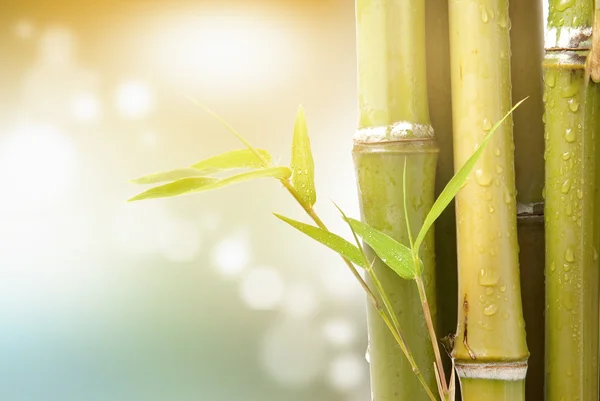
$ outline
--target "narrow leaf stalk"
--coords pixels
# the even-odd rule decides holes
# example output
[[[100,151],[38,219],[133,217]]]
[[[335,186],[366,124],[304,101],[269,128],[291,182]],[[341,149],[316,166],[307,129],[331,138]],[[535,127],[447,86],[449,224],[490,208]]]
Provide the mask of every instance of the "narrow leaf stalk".
[[[424,284],[421,275],[415,279],[418,290],[429,335],[435,355],[435,361],[444,396],[448,393],[448,389],[439,346],[430,310],[429,302],[428,302]]]

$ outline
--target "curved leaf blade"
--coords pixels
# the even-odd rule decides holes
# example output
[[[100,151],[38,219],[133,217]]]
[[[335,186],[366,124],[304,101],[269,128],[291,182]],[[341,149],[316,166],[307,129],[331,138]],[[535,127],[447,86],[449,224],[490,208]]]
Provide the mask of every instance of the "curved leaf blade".
[[[438,197],[425,219],[423,224],[414,244],[413,248],[417,253],[421,244],[430,228],[448,205],[456,195],[467,179],[475,165],[481,156],[487,144],[502,123],[511,115],[513,111],[521,105],[528,98],[525,98],[517,103],[503,118],[496,123],[475,151],[467,160],[451,179]]]
[[[222,170],[246,168],[259,168],[263,167],[264,161],[271,163],[272,157],[269,152],[263,149],[241,149],[229,151],[215,156],[213,156],[198,162],[189,167],[193,169],[202,170]],[[259,154],[262,160],[257,157],[255,151]]]
[[[373,250],[383,262],[387,265],[401,277],[405,279],[415,279],[420,273],[415,270],[414,266],[414,262],[411,250],[407,247],[384,233],[373,228],[366,224],[354,219],[350,218],[347,220],[357,235],[361,237]]]
[[[294,187],[299,193],[302,200],[308,205],[313,206],[316,202],[316,192],[314,180],[314,162],[311,149],[310,140],[308,134],[304,109],[300,105],[297,115],[294,128],[291,163],[291,169],[293,173],[292,179],[292,183]]]
[[[235,136],[251,151],[252,151],[256,158],[261,161],[261,167],[269,167],[270,161],[263,158],[258,149],[252,146],[248,140],[244,137],[220,116],[206,106],[194,99],[195,98],[188,97],[193,103],[215,118],[218,121],[228,130]]]
[[[286,167],[271,167],[243,173],[219,180],[215,178],[201,177],[186,178],[153,188],[139,194],[128,200],[128,202],[158,198],[172,197],[192,193],[212,190],[238,183],[258,178],[268,178],[285,179],[290,177],[291,173],[290,169]]]
[[[174,181],[185,178],[186,178],[207,176],[210,172],[209,170],[203,170],[203,171],[192,168],[183,168],[169,171],[150,174],[145,176],[130,180],[131,183],[136,184],[152,184],[169,181]]]
[[[365,262],[359,248],[337,235],[321,228],[300,222],[278,214],[274,213],[276,217],[318,242],[326,246],[359,267],[365,268]]]
[[[343,219],[347,224],[350,229],[354,239],[356,245],[360,251],[366,269],[368,265],[370,270],[372,268],[373,261],[370,263],[368,259],[356,232],[351,224],[350,225],[349,219],[343,210],[336,203],[332,201],[334,205],[340,213]]]

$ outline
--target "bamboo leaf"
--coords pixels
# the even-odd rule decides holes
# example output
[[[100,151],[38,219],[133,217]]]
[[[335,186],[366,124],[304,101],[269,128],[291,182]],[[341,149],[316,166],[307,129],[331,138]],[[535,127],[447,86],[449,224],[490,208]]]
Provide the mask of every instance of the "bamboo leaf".
[[[240,149],[226,152],[203,160],[192,165],[191,168],[199,170],[221,170],[247,168],[258,168],[263,167],[264,160],[265,161],[270,164],[272,160],[272,157],[269,152],[263,149],[257,149],[253,150],[249,149]],[[262,159],[260,159],[256,156],[255,151],[260,155]]]
[[[407,279],[414,279],[421,273],[416,271],[412,253],[410,249],[382,232],[375,229],[366,224],[349,217],[348,222],[356,233],[371,247],[381,260],[401,277]]]
[[[150,174],[142,177],[131,180],[130,182],[134,184],[153,184],[168,181],[173,181],[185,178],[197,177],[201,177],[209,174],[211,172],[207,170],[202,171],[192,168],[183,168],[169,171]]]
[[[290,225],[308,236],[326,246],[358,266],[365,268],[365,263],[360,249],[341,237],[324,229],[297,221],[278,214],[274,213],[276,217]]]
[[[357,247],[360,250],[362,259],[364,262],[365,268],[370,267],[366,270],[372,270],[373,263],[369,263],[369,261],[360,242],[355,230],[351,224],[350,225],[349,219],[345,213],[336,203],[332,201],[334,205],[340,213],[343,219],[348,225],[351,231]]]
[[[135,196],[127,201],[134,201],[157,198],[172,197],[192,193],[212,190],[253,179],[270,177],[280,179],[285,179],[290,177],[291,173],[290,169],[286,167],[271,167],[243,173],[219,180],[215,178],[203,177],[184,178],[167,184],[152,188]]]
[[[250,151],[252,151],[256,158],[261,161],[262,167],[268,167],[270,163],[269,161],[263,158],[258,149],[252,146],[248,140],[244,137],[228,123],[221,117],[206,106],[194,99],[190,97],[188,97],[189,100],[219,121],[222,125],[241,141]]]
[[[496,123],[475,151],[452,178],[434,203],[431,209],[425,219],[422,227],[414,243],[413,250],[417,253],[425,236],[436,220],[456,195],[469,176],[474,166],[481,156],[487,144],[499,127],[517,107],[519,107],[528,98],[525,98],[517,103],[503,118]]]
[[[303,109],[300,105],[297,115],[294,128],[292,152],[291,167],[293,173],[292,180],[293,185],[299,193],[302,200],[308,205],[313,206],[316,202],[316,193],[314,179],[314,164],[306,122],[305,114]]]
[[[254,151],[247,149],[239,149],[226,152],[206,159],[196,163],[189,168],[176,169],[171,171],[154,173],[130,181],[135,184],[152,184],[169,181],[173,181],[185,178],[198,177],[206,176],[222,170],[248,168],[258,168],[262,167],[262,161],[256,157]],[[266,150],[260,149],[256,149],[260,156],[269,163],[272,161],[272,157]]]

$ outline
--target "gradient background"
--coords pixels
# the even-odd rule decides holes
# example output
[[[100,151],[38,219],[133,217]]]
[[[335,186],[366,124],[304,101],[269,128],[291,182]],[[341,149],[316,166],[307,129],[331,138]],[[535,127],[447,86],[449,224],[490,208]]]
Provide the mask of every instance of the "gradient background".
[[[294,118],[300,102],[305,106],[314,150],[319,201],[317,209],[335,231],[345,229],[329,199],[334,199],[353,216],[358,216],[350,141],[356,125],[356,80],[353,1],[272,0],[268,1],[144,0],[0,0],[0,316],[0,399],[8,401],[187,401],[296,401],[365,401],[369,400],[364,296],[335,254],[302,237],[271,216],[273,211],[304,219],[300,209],[274,180],[263,180],[196,196],[128,204],[123,201],[140,190],[126,180],[148,173],[188,165],[208,156],[241,146],[221,125],[186,99],[189,95],[212,107],[254,144],[271,150],[275,158],[288,163]]]

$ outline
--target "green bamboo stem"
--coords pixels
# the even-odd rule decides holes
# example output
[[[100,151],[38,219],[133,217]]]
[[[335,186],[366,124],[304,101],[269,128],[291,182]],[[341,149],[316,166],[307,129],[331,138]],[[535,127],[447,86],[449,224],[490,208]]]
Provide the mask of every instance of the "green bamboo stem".
[[[391,142],[378,145],[370,144],[355,144],[354,155],[356,164],[362,217],[365,222],[404,243],[408,243],[408,236],[403,210],[402,176],[405,156],[407,160],[407,176],[411,178],[407,185],[409,216],[412,227],[420,227],[433,201],[433,177],[435,172],[436,150],[434,143],[419,143],[422,141],[412,141],[408,144],[401,142]],[[369,345],[373,400],[427,399],[410,366],[401,353],[388,329],[381,321],[373,307],[368,307]],[[406,342],[413,352],[417,363],[431,388],[437,388],[433,369],[434,355],[417,287],[414,283],[403,279],[381,262],[371,250],[366,248],[368,260],[376,260],[373,267],[385,291],[388,295],[397,320],[405,335]],[[429,298],[435,299],[433,236],[428,235],[423,245],[421,255],[425,267],[424,286]],[[432,302],[431,308],[432,318],[437,317],[435,306]]]
[[[405,159],[408,179],[406,191],[408,211],[411,227],[419,228],[432,204],[437,150],[430,123],[427,101],[425,58],[425,0],[356,0],[358,69],[359,120],[353,153],[356,167],[362,218],[368,224],[387,233],[405,244],[409,242],[403,203],[403,176]],[[373,307],[368,306],[369,348],[373,401],[430,400],[401,351],[392,335]],[[402,279],[386,266],[366,247],[369,260],[375,259],[373,269],[389,297],[393,312],[429,388],[437,388],[433,365],[435,359],[417,288],[413,282]],[[425,267],[425,289],[432,304],[432,319],[436,319],[433,235],[426,238],[421,254]]]
[[[546,239],[546,401],[598,400],[598,247],[597,167],[596,160],[598,133],[600,129],[600,86],[590,82],[586,64],[591,46],[591,30],[594,14],[594,0],[555,1],[549,1],[548,31],[546,35],[546,57],[543,64],[545,85],[546,159],[545,215]]]
[[[542,188],[544,184],[544,127],[542,116],[544,111],[543,96],[543,80],[540,66],[544,56],[544,32],[542,14],[542,2],[538,0],[510,0],[509,11],[512,27],[510,31],[512,55],[511,59],[512,91],[513,99],[521,99],[528,96],[528,101],[521,105],[514,113],[515,170],[518,208],[517,222],[520,253],[519,258],[521,273],[523,312],[527,329],[527,344],[531,355],[528,361],[526,384],[526,400],[543,400],[544,394],[544,311],[545,307],[544,286],[544,254],[545,250]]]
[[[515,184],[512,133],[512,119],[503,124],[488,145],[473,174],[456,198],[457,232],[459,276],[459,318],[453,354],[461,384],[463,400],[524,400],[524,383],[528,356],[521,303],[516,222]],[[456,168],[460,167],[471,154],[495,121],[499,120],[511,107],[509,18],[507,0],[478,0],[474,1],[451,1],[449,6],[454,145],[454,160]]]
[[[521,399],[525,399],[525,385],[524,381],[496,381],[469,379],[465,379],[461,379],[462,395],[464,400],[495,401],[512,401]]]

